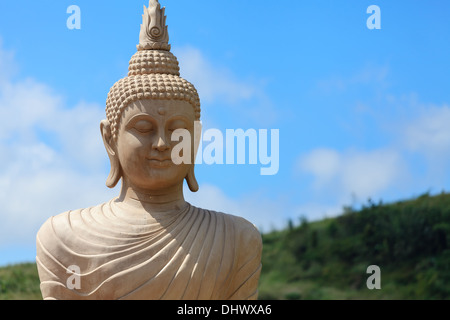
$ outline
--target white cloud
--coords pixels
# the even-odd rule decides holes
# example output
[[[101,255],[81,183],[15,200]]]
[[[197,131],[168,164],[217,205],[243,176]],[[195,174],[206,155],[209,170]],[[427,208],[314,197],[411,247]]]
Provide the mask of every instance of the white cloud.
[[[34,244],[35,236],[39,228],[46,219],[50,217],[71,209],[76,209],[91,206],[104,201],[111,197],[104,186],[104,178],[100,175],[88,176],[78,172],[56,168],[45,168],[45,163],[37,164],[35,172],[25,171],[11,175],[1,175],[0,182],[3,191],[0,197],[2,205],[2,222],[0,228],[0,245],[17,244]],[[22,161],[16,167],[20,170],[27,166],[26,161]]]
[[[357,72],[351,75],[345,76],[340,75],[338,76],[331,76],[325,79],[318,82],[317,87],[321,93],[326,93],[343,92],[349,89],[357,86],[366,85],[377,85],[377,87],[383,86],[387,86],[387,79],[390,70],[388,66],[377,66],[369,64],[365,66]]]
[[[323,219],[337,216],[343,213],[342,205],[331,205],[309,202],[311,203],[305,203],[297,206],[292,210],[296,214],[292,216],[301,217],[305,217],[309,221],[315,221]],[[299,221],[292,221],[295,222]]]
[[[369,152],[351,152],[345,155],[343,161],[342,173],[340,178],[343,186],[343,190],[350,190],[356,194],[365,198],[373,196],[378,194],[382,191],[394,185],[401,177],[403,163],[400,156],[395,150],[377,150]]]
[[[404,144],[409,150],[420,153],[429,158],[440,158],[444,157],[448,160],[450,153],[450,108],[447,104],[439,107],[437,106],[421,107],[417,113],[416,118],[403,125],[402,130]]]
[[[256,192],[243,195],[236,199],[229,196],[222,190],[218,187],[211,184],[203,184],[197,193],[192,193],[186,187],[184,192],[186,200],[195,206],[202,208],[226,213],[243,217],[252,223],[263,232],[267,232],[274,228],[283,228],[289,216],[292,212],[288,208],[282,201],[270,200],[263,195]]]
[[[285,228],[289,219],[298,225],[300,217],[306,217],[308,221],[312,221],[334,216],[341,214],[343,204],[333,205],[310,202],[304,203],[299,205],[291,202],[292,199],[271,198],[264,194],[254,190],[235,198],[228,195],[220,188],[211,184],[202,184],[198,192],[194,193],[190,192],[187,188],[184,189],[186,201],[190,202],[193,205],[205,209],[218,211],[243,217],[252,223],[262,232],[268,232]]]
[[[223,99],[230,103],[235,103],[242,100],[247,100],[253,97],[256,93],[258,89],[254,86],[238,80],[228,68],[214,66],[198,49],[191,47],[184,47],[182,48],[174,48],[174,51],[180,63],[181,72],[181,76],[194,84],[203,100],[209,103]]]
[[[96,104],[79,103],[72,109],[65,110],[58,116],[59,120],[52,123],[52,127],[47,129],[56,131],[61,140],[64,141],[63,150],[70,158],[89,168],[98,170],[107,160],[107,154],[104,148],[100,132],[100,121],[105,118],[104,108]]]
[[[64,105],[62,98],[46,85],[32,79],[21,79],[13,80],[2,73],[0,84],[0,190],[0,201],[2,205],[0,219],[0,247],[12,244],[34,244],[36,233],[43,222],[49,217],[67,210],[90,206],[112,198],[112,193],[105,187],[106,173],[104,169],[108,161],[100,136],[99,123],[104,116],[103,107],[98,105],[81,103],[71,108]],[[0,66],[7,64],[14,63],[11,54],[6,53],[0,48]]]
[[[215,65],[205,57],[203,53],[198,49],[191,47],[180,47],[172,49],[180,62],[181,76],[190,82],[195,85],[202,101],[210,105],[217,102],[226,102],[235,112],[239,111],[240,117],[244,116],[248,119],[256,120],[259,124],[268,125],[274,123],[278,117],[278,113],[271,100],[264,91],[264,81],[242,80],[228,68],[220,65]],[[240,107],[245,103],[245,108]]]
[[[417,94],[399,95],[386,95],[379,108],[368,108],[366,103],[356,102],[356,112],[370,112],[371,119],[375,121],[377,131],[371,131],[371,135],[381,135],[384,146],[362,150],[354,146],[343,151],[339,151],[332,148],[320,148],[314,149],[299,157],[296,168],[297,172],[312,177],[311,189],[316,203],[329,203],[331,197],[335,199],[336,207],[349,204],[349,201],[365,202],[368,198],[392,201],[419,194],[431,189],[438,192],[444,189],[448,189],[450,166],[450,108],[448,104],[436,105],[420,102]]]
[[[313,186],[316,193],[327,193],[327,196],[334,196],[340,205],[351,196],[353,194],[359,198],[364,199],[377,196],[382,192],[396,185],[405,173],[403,160],[397,151],[389,149],[382,149],[370,151],[357,151],[351,150],[341,153],[332,149],[317,149],[300,157],[297,170],[303,173],[312,175],[314,179]]]
[[[299,170],[312,174],[316,177],[315,187],[319,189],[326,184],[335,177],[338,173],[340,169],[341,163],[341,156],[337,151],[329,149],[322,148],[320,149],[316,149],[312,151],[306,156],[301,159],[299,165]]]
[[[64,105],[63,99],[51,90],[48,86],[31,79],[26,79],[15,83],[11,81],[0,86],[0,139],[6,141],[34,143],[43,139],[39,135],[44,135],[66,153],[75,160],[88,164],[100,164],[104,152],[99,129],[99,123],[105,117],[103,107],[96,104],[80,103],[71,109]]]

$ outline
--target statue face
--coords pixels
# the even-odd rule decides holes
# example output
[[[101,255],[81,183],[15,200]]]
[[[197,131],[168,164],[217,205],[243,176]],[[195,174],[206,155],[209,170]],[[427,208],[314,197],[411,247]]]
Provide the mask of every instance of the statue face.
[[[172,149],[179,141],[171,142],[172,132],[178,129],[188,129],[193,138],[194,129],[195,113],[191,105],[187,101],[167,100],[140,100],[133,103],[124,110],[120,123],[117,142],[117,153],[124,177],[135,188],[154,191],[172,187],[183,182],[193,164],[185,164],[175,165],[171,158]]]

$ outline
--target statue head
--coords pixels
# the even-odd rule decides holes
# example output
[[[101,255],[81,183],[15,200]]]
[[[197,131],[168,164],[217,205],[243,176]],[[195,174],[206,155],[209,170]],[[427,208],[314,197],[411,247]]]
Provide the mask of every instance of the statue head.
[[[164,12],[157,0],[150,0],[149,8],[144,7],[143,22],[136,54],[130,59],[128,76],[116,82],[110,90],[106,103],[106,120],[101,121],[101,132],[111,165],[111,171],[105,184],[112,189],[122,177],[136,187],[148,190],[156,190],[173,186],[186,180],[191,191],[198,191],[198,186],[194,173],[194,162],[195,152],[192,152],[192,161],[188,164],[175,165],[170,157],[174,142],[170,141],[172,132],[178,129],[187,129],[194,137],[194,122],[200,120],[200,102],[198,94],[194,86],[180,76],[178,60],[170,51],[168,32]],[[195,150],[193,142],[190,146]]]

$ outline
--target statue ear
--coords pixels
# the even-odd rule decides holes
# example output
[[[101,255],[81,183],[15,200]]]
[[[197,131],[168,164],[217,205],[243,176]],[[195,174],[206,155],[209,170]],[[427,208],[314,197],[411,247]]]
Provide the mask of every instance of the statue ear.
[[[122,172],[118,156],[117,155],[115,144],[112,137],[110,124],[108,120],[102,120],[100,124],[100,128],[104,144],[109,157],[111,166],[111,170],[106,182],[107,187],[114,188],[122,177]]]
[[[188,185],[190,190],[193,192],[197,192],[199,190],[199,186],[195,176],[194,167],[196,165],[192,164],[187,175],[185,179],[186,179]]]
[[[202,131],[202,123],[199,121],[195,121],[194,124],[194,138],[193,145],[194,151],[192,154],[192,163],[187,175],[185,179],[186,179],[188,185],[190,190],[193,192],[197,192],[199,190],[199,186],[195,176],[195,161],[197,153],[199,148]]]

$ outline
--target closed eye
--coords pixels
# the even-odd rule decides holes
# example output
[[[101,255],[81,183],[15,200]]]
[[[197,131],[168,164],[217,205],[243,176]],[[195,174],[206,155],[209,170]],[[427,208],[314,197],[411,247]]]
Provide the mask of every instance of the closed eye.
[[[154,130],[153,125],[151,122],[144,120],[140,120],[135,123],[132,128],[141,133],[148,133]]]
[[[187,130],[188,127],[185,121],[180,119],[176,119],[178,120],[172,120],[168,128],[169,131],[172,132],[178,129],[182,129]]]

